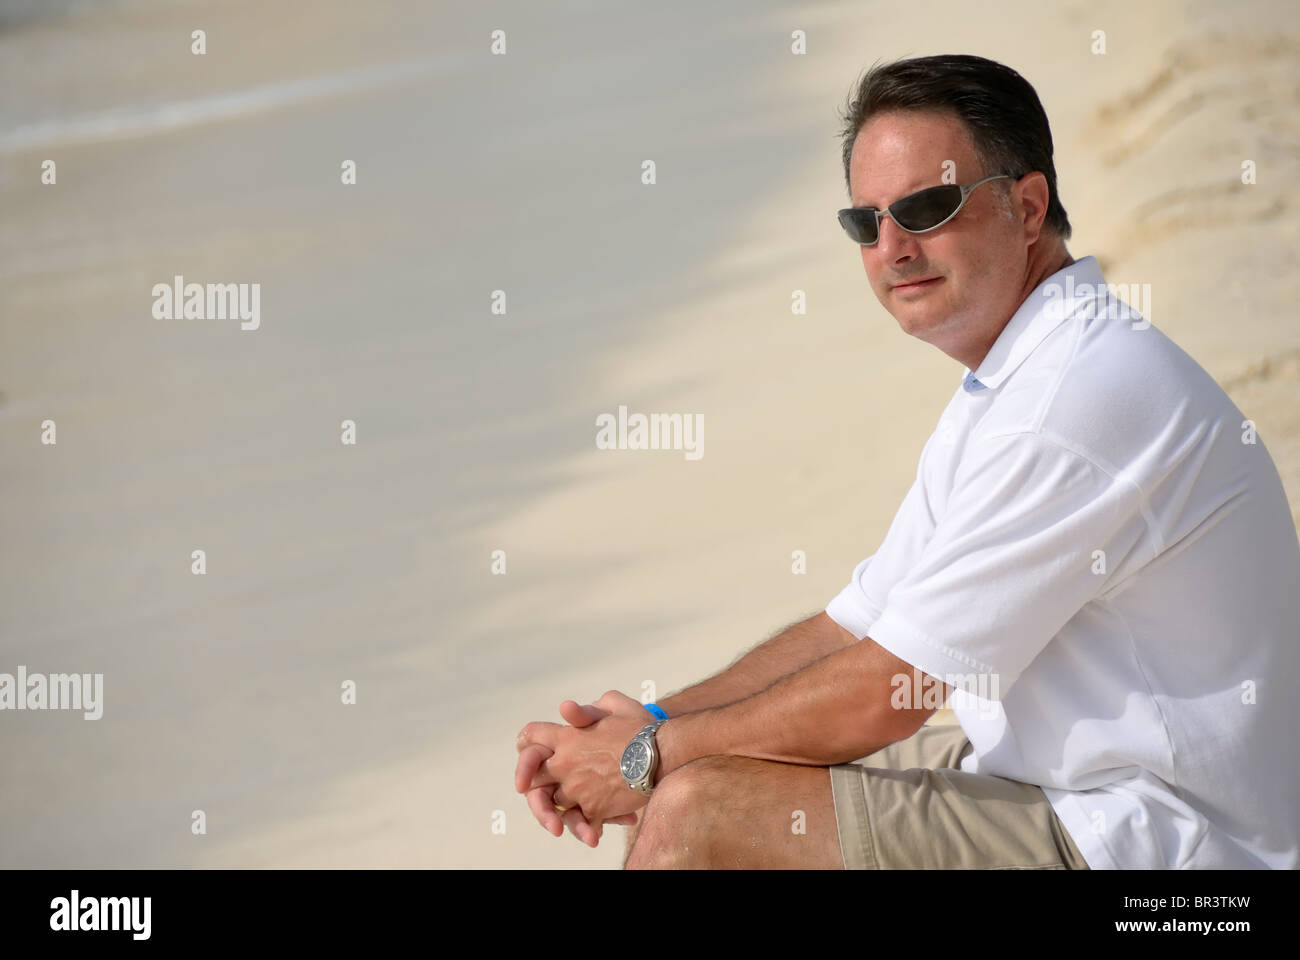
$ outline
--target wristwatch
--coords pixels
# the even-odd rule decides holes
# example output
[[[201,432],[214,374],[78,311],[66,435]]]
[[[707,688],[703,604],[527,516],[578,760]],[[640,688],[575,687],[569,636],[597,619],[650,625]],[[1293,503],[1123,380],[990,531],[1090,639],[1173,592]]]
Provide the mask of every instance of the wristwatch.
[[[653,792],[654,777],[658,767],[659,756],[654,733],[665,720],[657,719],[644,726],[626,747],[621,757],[620,766],[623,777],[631,789],[645,796],[650,796]]]

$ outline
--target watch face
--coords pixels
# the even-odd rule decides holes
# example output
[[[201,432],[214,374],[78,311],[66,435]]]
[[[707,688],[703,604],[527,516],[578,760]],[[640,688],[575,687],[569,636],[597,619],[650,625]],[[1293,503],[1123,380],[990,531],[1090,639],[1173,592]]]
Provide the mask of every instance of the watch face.
[[[650,752],[648,747],[643,741],[632,741],[624,751],[621,762],[621,767],[624,777],[630,781],[636,781],[643,777],[648,770],[650,759]]]

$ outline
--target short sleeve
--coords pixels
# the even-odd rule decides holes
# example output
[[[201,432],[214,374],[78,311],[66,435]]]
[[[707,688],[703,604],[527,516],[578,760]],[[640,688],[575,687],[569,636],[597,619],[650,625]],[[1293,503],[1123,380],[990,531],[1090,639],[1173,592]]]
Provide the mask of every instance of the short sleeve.
[[[872,640],[926,673],[983,698],[1000,700],[1039,652],[1082,607],[1105,590],[1122,564],[1128,564],[1147,534],[1140,489],[1131,482],[1114,477],[1091,460],[1037,433],[1024,433],[972,439],[959,464],[945,510],[916,564],[893,585],[870,629]]]
[[[825,611],[829,617],[860,640],[866,636],[871,626],[879,617],[882,611],[880,607],[866,592],[864,586],[865,575],[875,555],[873,554],[859,563],[854,570],[849,584],[835,596],[827,606]]]
[[[882,603],[895,583],[915,565],[935,528],[935,518],[925,486],[925,457],[924,450],[918,466],[916,479],[901,503],[877,552],[857,565],[847,585],[827,605],[826,612],[829,617],[860,640],[867,636],[869,629],[882,612]]]

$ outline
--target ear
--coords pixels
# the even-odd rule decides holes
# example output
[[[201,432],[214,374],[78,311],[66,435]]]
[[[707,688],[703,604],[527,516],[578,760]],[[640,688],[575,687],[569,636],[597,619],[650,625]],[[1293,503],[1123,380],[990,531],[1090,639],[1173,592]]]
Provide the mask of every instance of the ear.
[[[1031,171],[1015,183],[1013,191],[1017,213],[1022,225],[1028,243],[1033,243],[1040,237],[1049,202],[1049,191],[1046,178],[1040,171]]]

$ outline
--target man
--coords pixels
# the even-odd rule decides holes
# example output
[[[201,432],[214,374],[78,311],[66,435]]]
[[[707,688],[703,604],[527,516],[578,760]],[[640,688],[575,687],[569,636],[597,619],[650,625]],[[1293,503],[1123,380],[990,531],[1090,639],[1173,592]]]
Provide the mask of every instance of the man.
[[[1057,193],[1049,123],[1031,86],[1012,70],[982,58],[944,55],[874,67],[863,79],[846,117],[844,163],[852,207],[840,212],[875,294],[904,330],[964,364],[963,378],[923,450],[915,480],[878,551],[862,562],[826,610],[772,638],[719,675],[661,702],[662,722],[636,701],[612,690],[592,706],[561,705],[568,726],[531,722],[520,733],[516,784],[543,825],[595,843],[605,822],[626,823],[644,806],[626,866],[862,867],[1141,868],[1300,866],[1300,754],[1290,742],[1300,717],[1293,695],[1300,680],[1300,546],[1276,468],[1251,425],[1201,366],[1107,290],[1095,258],[1072,259],[1065,246],[1071,228]],[[948,693],[960,726],[922,725]]]

